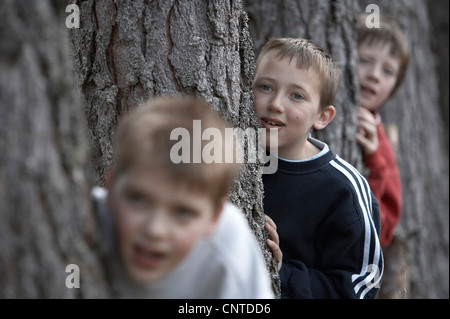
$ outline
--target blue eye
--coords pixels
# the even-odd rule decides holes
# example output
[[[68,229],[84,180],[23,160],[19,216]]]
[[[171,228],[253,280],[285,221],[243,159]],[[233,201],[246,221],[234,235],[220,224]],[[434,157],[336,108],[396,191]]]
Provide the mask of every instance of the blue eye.
[[[384,68],[383,71],[386,75],[394,75],[394,71],[390,70],[392,69]]]
[[[295,93],[291,96],[296,100],[300,100],[304,99],[303,95],[299,93]]]
[[[269,85],[263,84],[259,87],[264,91],[270,91],[271,89],[271,87]]]

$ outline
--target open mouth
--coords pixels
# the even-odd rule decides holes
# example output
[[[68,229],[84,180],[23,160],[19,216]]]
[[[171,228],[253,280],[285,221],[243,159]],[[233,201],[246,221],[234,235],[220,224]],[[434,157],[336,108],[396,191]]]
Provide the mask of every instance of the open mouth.
[[[362,85],[361,84],[360,91],[361,95],[367,96],[371,96],[376,95],[376,91],[369,87]]]
[[[273,118],[269,118],[263,117],[262,119],[261,117],[262,124],[263,122],[264,127],[269,128],[277,128],[284,127],[285,125],[285,124],[278,120]]]
[[[159,267],[163,263],[166,258],[166,254],[158,251],[154,251],[148,250],[140,246],[136,245],[133,249],[133,259],[136,265],[141,268],[151,269]]]

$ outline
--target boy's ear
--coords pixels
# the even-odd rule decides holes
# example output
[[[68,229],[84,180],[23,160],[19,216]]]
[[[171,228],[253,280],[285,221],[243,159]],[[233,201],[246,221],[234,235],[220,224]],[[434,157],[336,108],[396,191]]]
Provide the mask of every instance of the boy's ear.
[[[313,126],[316,130],[320,130],[325,128],[334,118],[336,113],[336,111],[333,105],[329,105],[322,111],[321,112],[319,118],[315,121]]]

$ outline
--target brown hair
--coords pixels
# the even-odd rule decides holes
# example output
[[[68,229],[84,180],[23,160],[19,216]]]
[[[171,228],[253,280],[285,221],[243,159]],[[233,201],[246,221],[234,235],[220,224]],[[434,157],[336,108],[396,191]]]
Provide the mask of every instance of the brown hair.
[[[362,44],[366,44],[370,45],[375,44],[386,44],[390,45],[390,52],[391,56],[399,60],[400,64],[395,85],[391,93],[392,97],[402,83],[404,79],[409,63],[409,51],[406,39],[404,34],[396,22],[389,17],[381,15],[380,18],[380,23],[379,27],[369,28],[366,25],[366,20],[369,14],[359,14],[356,27],[357,35],[357,40],[358,46]]]
[[[164,172],[175,183],[187,183],[190,189],[207,193],[211,196],[214,204],[218,204],[223,197],[227,196],[228,192],[239,172],[240,166],[234,159],[232,163],[223,162],[206,163],[202,160],[198,163],[193,163],[193,143],[199,143],[202,151],[206,144],[213,143],[213,141],[194,141],[194,120],[201,120],[201,126],[202,130],[213,127],[221,131],[221,142],[214,139],[215,143],[221,143],[223,153],[226,143],[230,143],[225,133],[225,129],[230,126],[203,100],[197,97],[189,96],[182,97],[159,97],[148,101],[142,104],[121,120],[115,135],[114,153],[115,159],[116,175],[120,174],[131,167],[144,164],[146,168],[155,168]],[[171,157],[171,149],[180,141],[171,139],[171,132],[178,128],[186,129],[189,134],[190,162],[174,163]]]
[[[331,55],[310,40],[299,38],[277,38],[270,40],[265,44],[260,53],[256,62],[256,69],[257,69],[260,61],[264,55],[271,51],[276,51],[277,53],[276,57],[280,59],[287,58],[292,59],[297,57],[297,68],[306,70],[313,68],[318,74],[320,78],[321,88],[320,97],[320,108],[323,109],[328,105],[332,105],[337,91],[340,75],[340,71],[337,65],[332,59]]]

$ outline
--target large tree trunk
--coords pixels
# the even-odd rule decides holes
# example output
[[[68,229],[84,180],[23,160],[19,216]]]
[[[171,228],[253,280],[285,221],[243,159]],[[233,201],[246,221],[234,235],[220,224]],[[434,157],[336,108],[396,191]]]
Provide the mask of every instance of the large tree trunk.
[[[248,31],[246,15],[239,0],[225,1],[221,0],[209,1],[205,0],[175,1],[159,0],[150,2],[142,0],[131,1],[92,0],[75,2],[81,10],[80,28],[72,31],[75,65],[82,93],[83,106],[87,115],[89,131],[94,147],[93,162],[99,184],[112,160],[111,148],[114,131],[120,117],[143,101],[154,96],[190,93],[202,96],[234,126],[242,128],[258,128],[253,111],[253,100],[251,90],[254,60],[251,41]],[[262,247],[268,268],[272,275],[275,294],[279,295],[279,277],[271,262],[271,254],[266,245],[262,204],[263,188],[258,164],[247,163],[230,196],[232,201],[242,209]]]
[[[395,235],[397,241],[405,247],[405,251],[400,254],[406,258],[406,262],[409,266],[409,275],[406,288],[406,298],[449,298],[449,180],[448,157],[448,54],[446,64],[438,61],[431,50],[431,42],[435,36],[441,34],[448,42],[448,13],[447,17],[447,30],[432,29],[426,3],[438,6],[448,12],[448,1],[399,0],[395,1],[383,0],[376,2],[380,8],[379,12],[392,15],[406,33],[411,53],[410,65],[403,85],[396,94],[384,107],[382,111],[383,122],[394,130],[394,142],[397,146],[397,157],[402,181],[404,206],[402,217]],[[447,69],[447,83],[440,84],[437,70]],[[362,10],[373,1],[361,1]],[[447,107],[447,118],[441,115]],[[445,76],[440,80],[445,82]],[[447,105],[440,105],[446,101]]]
[[[87,162],[87,141],[85,131],[85,122],[82,114],[70,57],[67,30],[64,25],[64,6],[55,6],[53,1],[30,1],[3,0],[0,11],[0,139],[0,298],[46,298],[103,297],[108,296],[96,250],[93,245],[92,212],[90,208],[89,187],[84,168]],[[73,264],[79,267],[80,288],[67,288],[78,281],[74,277],[66,287],[66,278],[76,273],[70,269],[66,273],[66,267]]]
[[[330,53],[338,63],[342,73],[341,79],[335,101],[335,105],[337,112],[335,119],[322,131],[312,132],[316,137],[328,143],[339,155],[358,168],[361,168],[361,155],[355,139],[355,134],[357,122],[355,110],[359,96],[356,67],[357,58],[356,39],[354,25],[358,6],[355,0],[279,0],[272,1],[245,0],[244,5],[249,17],[250,32],[255,46],[255,53],[258,54],[265,42],[273,37],[300,37],[310,39]]]

